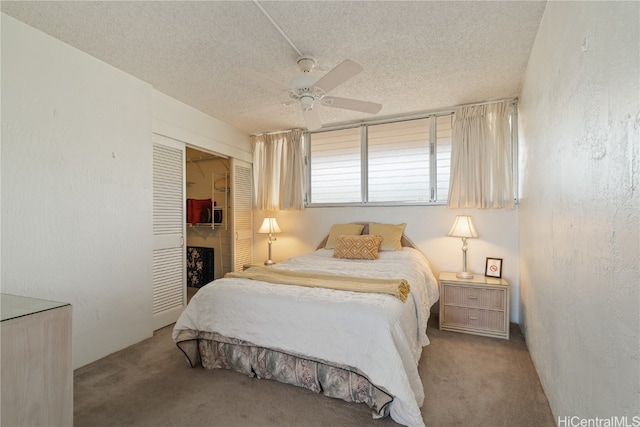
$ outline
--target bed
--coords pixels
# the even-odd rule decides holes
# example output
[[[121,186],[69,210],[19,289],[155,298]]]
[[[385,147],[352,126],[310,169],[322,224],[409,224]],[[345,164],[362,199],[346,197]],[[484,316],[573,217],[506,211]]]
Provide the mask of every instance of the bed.
[[[260,378],[274,379],[348,401],[368,404],[374,418],[389,416],[398,423],[409,426],[424,425],[420,411],[425,396],[417,368],[423,346],[429,343],[426,331],[431,306],[438,300],[438,286],[427,259],[403,233],[405,224],[354,223],[335,225],[316,251],[269,267],[251,268],[245,272],[231,273],[200,288],[174,325],[173,338],[191,367],[201,366],[207,369],[226,368]],[[353,241],[368,248],[354,250]],[[261,276],[267,270],[265,274],[277,276],[277,280]],[[396,292],[396,282],[399,290],[410,288],[410,292]],[[295,282],[287,285],[280,276]],[[323,280],[321,287],[313,280]]]

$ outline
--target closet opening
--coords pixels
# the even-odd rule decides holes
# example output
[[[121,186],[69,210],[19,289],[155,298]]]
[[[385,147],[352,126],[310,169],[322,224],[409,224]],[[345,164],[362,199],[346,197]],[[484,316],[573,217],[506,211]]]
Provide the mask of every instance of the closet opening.
[[[203,286],[212,281],[222,277],[228,272],[232,271],[232,255],[231,226],[232,222],[231,195],[231,178],[230,159],[186,146],[185,161],[186,189],[185,193],[186,243],[186,280],[188,301]]]

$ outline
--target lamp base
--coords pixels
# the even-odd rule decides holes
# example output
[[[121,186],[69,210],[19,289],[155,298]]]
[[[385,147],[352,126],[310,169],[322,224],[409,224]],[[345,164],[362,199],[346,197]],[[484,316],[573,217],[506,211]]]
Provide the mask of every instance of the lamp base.
[[[462,279],[473,279],[474,275],[472,273],[466,272],[460,272],[456,274],[456,277]]]
[[[272,260],[268,259],[270,260],[266,260],[264,263],[264,265],[271,265],[275,264]]]

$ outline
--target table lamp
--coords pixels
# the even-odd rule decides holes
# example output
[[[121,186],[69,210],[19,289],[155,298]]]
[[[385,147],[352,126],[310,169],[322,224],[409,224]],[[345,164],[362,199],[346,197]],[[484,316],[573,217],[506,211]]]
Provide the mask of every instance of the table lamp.
[[[271,258],[271,250],[272,242],[277,239],[272,235],[281,232],[281,230],[279,227],[275,218],[271,217],[266,217],[257,233],[262,234],[269,234],[268,243],[268,259],[263,263],[266,265],[273,265],[274,263]]]
[[[473,278],[473,274],[467,271],[467,251],[468,247],[467,240],[469,238],[477,238],[478,235],[470,216],[462,215],[457,215],[454,223],[447,235],[453,237],[461,237],[463,244],[462,248],[463,258],[463,268],[462,272],[457,273],[456,277],[463,279],[469,279]]]

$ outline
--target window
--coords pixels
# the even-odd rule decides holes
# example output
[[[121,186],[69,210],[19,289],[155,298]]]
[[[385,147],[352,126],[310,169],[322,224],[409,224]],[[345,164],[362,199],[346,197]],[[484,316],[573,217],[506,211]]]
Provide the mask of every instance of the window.
[[[451,143],[452,113],[415,119],[378,124],[360,125],[350,128],[308,134],[308,184],[307,205],[369,204],[445,203],[448,195]]]
[[[313,203],[344,203],[361,201],[361,146],[360,127],[313,134],[310,149],[306,151],[310,154],[311,160],[310,165],[313,199]]]
[[[430,201],[430,176],[429,172],[430,144],[429,119],[414,120],[369,126],[367,131],[368,189],[368,202]]]

